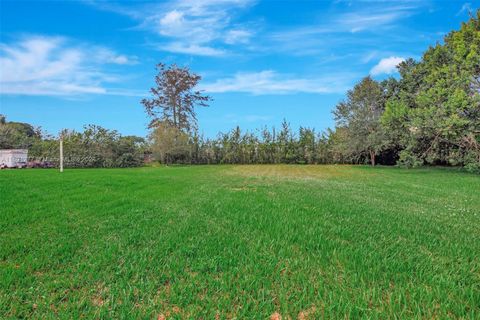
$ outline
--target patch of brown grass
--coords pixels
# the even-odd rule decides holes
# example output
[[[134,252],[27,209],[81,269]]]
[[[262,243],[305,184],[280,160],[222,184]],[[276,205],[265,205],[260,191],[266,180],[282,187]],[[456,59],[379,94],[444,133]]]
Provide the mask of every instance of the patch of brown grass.
[[[315,305],[310,308],[300,312],[298,315],[298,320],[305,320],[309,319],[311,315],[315,313],[316,309]],[[312,318],[313,320],[313,317]]]
[[[99,307],[103,306],[105,302],[103,298],[98,296],[96,296],[92,298],[92,304],[95,306]]]
[[[106,300],[104,297],[108,294],[109,290],[110,289],[103,284],[104,283],[98,283],[97,286],[96,292],[92,298],[91,301],[93,305],[99,307],[103,306],[106,302]]]
[[[341,177],[349,177],[359,173],[354,170],[354,166],[348,165],[237,165],[227,172],[229,173],[248,177],[265,177],[289,179],[297,179],[301,180],[314,179],[331,179]]]

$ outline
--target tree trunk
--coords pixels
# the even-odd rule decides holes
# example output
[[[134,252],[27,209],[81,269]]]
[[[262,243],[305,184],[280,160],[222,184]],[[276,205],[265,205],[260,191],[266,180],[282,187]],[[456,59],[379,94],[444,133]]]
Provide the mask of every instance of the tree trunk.
[[[374,166],[375,166],[375,153],[374,151],[370,151],[370,155],[371,165]]]
[[[173,123],[174,127],[178,128],[177,123],[177,119],[176,104],[174,103],[172,107],[173,113]]]

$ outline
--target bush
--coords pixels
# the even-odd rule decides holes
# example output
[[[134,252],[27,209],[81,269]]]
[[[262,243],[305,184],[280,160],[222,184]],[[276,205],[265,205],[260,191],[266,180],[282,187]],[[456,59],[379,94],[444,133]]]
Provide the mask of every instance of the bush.
[[[479,156],[476,152],[470,151],[472,152],[467,153],[464,158],[464,168],[469,172],[476,173],[480,173],[480,161]]]
[[[404,150],[399,153],[400,157],[397,163],[399,166],[409,168],[415,168],[423,166],[424,162],[422,159],[421,159],[416,155],[407,150]]]

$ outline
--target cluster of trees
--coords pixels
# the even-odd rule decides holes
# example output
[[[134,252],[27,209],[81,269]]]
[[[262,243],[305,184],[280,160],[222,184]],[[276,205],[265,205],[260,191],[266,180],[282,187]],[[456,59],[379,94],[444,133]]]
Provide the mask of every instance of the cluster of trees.
[[[461,26],[460,30],[449,33],[444,39],[444,43],[435,45],[427,50],[420,61],[409,59],[401,63],[398,67],[400,79],[391,78],[379,83],[368,77],[363,80],[347,93],[347,98],[336,106],[334,113],[336,121],[339,147],[346,157],[368,157],[373,165],[378,155],[393,157],[401,164],[406,166],[435,165],[460,165],[472,170],[480,170],[480,9],[477,15]]]
[[[89,125],[84,127],[83,133],[72,130],[63,130],[60,134],[63,140],[63,146],[65,157],[65,166],[72,167],[134,167],[143,165],[145,157],[148,155],[148,145],[144,138],[136,136],[122,136],[115,130],[111,130],[95,125]],[[58,147],[58,142],[54,144]]]
[[[27,123],[15,122],[8,122],[5,116],[0,114],[0,149],[11,149],[26,148],[30,147],[42,139],[43,134],[40,128],[33,127],[33,126]]]
[[[216,138],[205,138],[196,134],[190,135],[175,128],[161,124],[150,134],[151,144],[151,150],[155,158],[165,164],[177,163],[192,164],[325,164],[337,163],[342,164],[363,164],[370,161],[369,154],[362,152],[351,152],[356,147],[350,144],[349,137],[345,128],[339,128],[325,132],[316,132],[314,128],[300,127],[297,131],[293,130],[288,122],[284,119],[279,130],[274,127],[270,129],[266,127],[251,132],[242,130],[238,126],[226,133],[219,133]],[[374,156],[378,164],[393,165],[398,161],[398,153],[386,150]]]
[[[201,164],[234,163],[244,164],[255,163],[345,163],[398,164],[411,167],[423,165],[446,165],[463,166],[472,171],[480,171],[480,10],[467,22],[462,24],[460,30],[451,32],[444,38],[444,42],[429,48],[418,62],[410,58],[398,66],[399,78],[392,77],[380,82],[367,76],[347,92],[346,98],[337,104],[333,112],[336,123],[335,128],[318,133],[313,129],[302,127],[296,133],[285,120],[279,130],[264,128],[251,132],[244,132],[238,127],[213,139],[206,139],[198,134],[195,107],[206,107],[212,98],[195,89],[202,78],[187,68],[162,64],[157,65],[158,74],[155,78],[155,87],[151,88],[151,98],[141,101],[150,120],[151,133],[148,140],[134,136],[122,136],[116,131],[93,125],[86,126],[83,132],[65,130],[60,134],[63,138],[67,167],[125,167],[142,165],[146,155],[153,153],[154,157],[163,163],[182,163]],[[0,116],[0,149],[28,148],[31,157],[56,161],[58,157],[58,140],[25,123],[7,122],[4,116]]]
[[[444,39],[444,43],[429,47],[419,62],[409,58],[398,66],[399,78],[390,78],[379,82],[367,76],[347,92],[346,98],[335,107],[334,113],[336,128],[320,134],[309,128],[302,128],[294,134],[285,120],[280,131],[263,129],[256,133],[242,132],[238,127],[225,134],[221,134],[215,139],[204,139],[196,133],[195,105],[206,106],[211,98],[193,90],[201,77],[184,68],[160,64],[155,88],[151,89],[153,97],[142,101],[148,114],[152,119],[152,150],[159,160],[165,163],[179,162],[194,163],[345,163],[398,164],[411,167],[423,165],[448,165],[463,166],[472,171],[480,170],[480,10],[470,20],[462,25],[460,30],[449,33]]]
[[[309,164],[345,162],[341,155],[334,152],[331,147],[332,142],[326,134],[317,134],[314,129],[301,127],[297,133],[293,131],[288,123],[284,120],[280,130],[264,128],[253,132],[242,132],[239,126],[226,133],[219,133],[217,138],[211,139],[206,139],[196,134],[190,135],[175,128],[162,123],[151,133],[152,145],[152,152],[157,159],[164,163],[223,164],[251,164],[258,163],[265,164],[269,163],[276,164],[281,163],[290,164],[294,163]]]
[[[89,125],[84,127],[83,133],[72,130],[63,130],[60,134],[63,140],[65,159],[65,166],[70,167],[128,167],[139,166],[144,163],[144,158],[148,153],[148,145],[144,138],[133,136],[123,136],[114,130],[110,130],[94,125]],[[8,122],[4,116],[0,115],[0,149],[29,149],[29,161],[47,161],[57,165],[59,160],[59,139],[49,135],[27,123],[13,122]]]
[[[227,133],[220,133],[216,139],[206,139],[198,135],[195,108],[199,106],[204,107],[211,101],[210,97],[194,89],[202,78],[188,69],[172,65],[159,64],[157,68],[158,74],[155,78],[155,87],[150,90],[152,97],[141,101],[152,120],[150,124],[152,131],[150,135],[151,150],[156,159],[166,164],[177,163],[209,164],[230,163],[248,164],[255,163],[329,163],[344,160],[335,155],[329,146],[331,142],[326,135],[317,135],[314,129],[301,127],[297,135],[293,131],[285,120],[277,133],[274,127],[271,131],[265,128],[255,133],[249,132],[244,132],[238,127]]]

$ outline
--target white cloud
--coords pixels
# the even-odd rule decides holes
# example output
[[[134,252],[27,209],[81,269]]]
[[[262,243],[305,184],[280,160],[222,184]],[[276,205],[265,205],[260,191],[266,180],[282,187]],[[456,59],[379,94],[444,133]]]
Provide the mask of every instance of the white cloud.
[[[160,19],[160,25],[167,28],[170,27],[180,26],[183,22],[183,18],[184,14],[183,13],[176,10],[174,10],[169,12],[164,16]]]
[[[243,92],[257,95],[270,94],[275,94],[310,93],[323,93],[344,92],[351,84],[352,75],[340,74],[318,78],[297,78],[277,73],[271,70],[265,70],[265,71],[249,73],[238,73],[230,78],[219,79],[211,83],[203,85],[202,88],[207,92],[213,93],[236,92]]]
[[[372,31],[376,31],[376,29],[380,27],[391,26],[391,24],[401,19],[411,15],[410,8],[397,8],[390,8],[386,11],[371,12],[362,12],[364,11],[348,13],[341,16],[337,22],[344,28],[353,33],[367,30]]]
[[[159,46],[160,49],[166,51],[179,53],[196,55],[203,56],[221,56],[226,54],[226,51],[220,49],[216,49],[211,47],[193,44],[185,44],[181,42],[173,42],[175,43],[170,43],[163,46]]]
[[[316,23],[307,24],[274,31],[266,39],[271,42],[264,49],[269,52],[273,49],[287,52],[296,55],[313,55],[318,57],[325,53],[329,53],[335,50],[352,52],[354,47],[363,48],[367,47],[370,52],[386,39],[391,39],[394,34],[391,28],[403,28],[401,21],[410,17],[418,12],[418,7],[426,5],[418,2],[398,3],[393,4],[389,2],[373,1],[368,3],[356,2],[346,8],[340,5],[334,7],[333,12],[329,12],[319,18]],[[362,37],[357,34],[363,32]],[[365,58],[360,56],[359,60]]]
[[[225,38],[225,43],[233,45],[239,43],[243,44],[248,43],[250,38],[253,34],[251,32],[246,30],[239,29],[237,30],[231,30],[226,33]]]
[[[392,74],[398,71],[396,67],[405,60],[405,58],[401,57],[392,56],[392,57],[381,59],[378,64],[373,67],[370,72],[374,76],[382,74]]]
[[[164,6],[171,9],[163,15],[147,17],[147,20],[156,22],[158,28],[157,30],[160,35],[171,37],[176,42],[181,42],[182,46],[172,46],[180,48],[177,52],[182,53],[197,54],[204,55],[204,51],[190,50],[185,51],[182,48],[202,45],[205,46],[215,41],[230,44],[238,42],[245,42],[249,39],[250,32],[243,30],[234,30],[231,26],[231,22],[234,11],[251,3],[253,1],[225,0],[207,0],[199,1],[177,0],[168,3]],[[216,51],[214,55],[218,55]]]
[[[340,13],[333,18],[327,17],[322,23],[313,25],[303,26],[280,32],[274,33],[273,37],[282,41],[289,40],[293,40],[297,38],[301,38],[318,36],[324,34],[335,34],[348,32],[355,33],[361,31],[378,31],[378,28],[390,27],[397,22],[414,14],[414,10],[416,7],[412,5],[408,6],[396,6],[382,5],[378,7],[371,5],[365,10],[363,6],[359,9],[350,9],[349,11]]]
[[[254,3],[254,0],[172,0],[157,4],[149,4],[142,6],[131,7],[102,2],[94,2],[90,3],[101,9],[107,10],[126,15],[140,22],[139,28],[152,31],[171,43],[157,47],[161,50],[185,54],[209,56],[220,56],[227,52],[222,46],[240,43],[244,44],[248,42],[253,33],[244,26],[240,29],[233,22],[238,11]]]
[[[107,48],[101,47],[96,48],[87,48],[86,50],[92,52],[93,50],[93,55],[90,57],[101,63],[108,63],[122,65],[128,65],[137,64],[138,60],[136,56],[128,56],[117,53]]]
[[[72,46],[67,38],[58,37],[29,36],[15,43],[5,44],[0,44],[0,93],[5,94],[34,95],[69,95],[90,93],[97,94],[109,93],[102,84],[109,82],[114,82],[118,80],[116,76],[106,73],[101,69],[101,65],[108,63],[113,64],[127,64],[133,61],[126,56],[117,54],[113,51],[104,47],[82,45]]]

